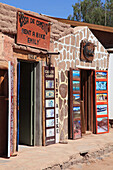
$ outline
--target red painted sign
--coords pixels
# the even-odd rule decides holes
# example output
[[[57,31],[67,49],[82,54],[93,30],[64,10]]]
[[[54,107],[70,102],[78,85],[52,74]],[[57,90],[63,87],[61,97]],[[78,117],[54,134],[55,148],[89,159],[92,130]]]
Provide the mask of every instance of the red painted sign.
[[[21,12],[18,12],[18,18],[17,35],[17,43],[19,44],[26,45],[38,48],[45,49],[49,50],[50,38],[50,25],[48,21],[32,16]]]

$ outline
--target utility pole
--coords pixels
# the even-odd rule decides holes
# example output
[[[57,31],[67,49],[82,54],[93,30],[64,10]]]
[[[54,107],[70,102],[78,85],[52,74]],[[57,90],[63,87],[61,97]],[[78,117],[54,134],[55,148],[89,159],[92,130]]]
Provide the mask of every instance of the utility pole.
[[[105,1],[105,27],[106,25],[106,0]]]

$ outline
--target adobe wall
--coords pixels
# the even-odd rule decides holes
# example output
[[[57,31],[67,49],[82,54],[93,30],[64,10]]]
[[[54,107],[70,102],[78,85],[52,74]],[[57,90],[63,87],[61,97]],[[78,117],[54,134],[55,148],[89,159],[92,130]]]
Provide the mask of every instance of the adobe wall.
[[[16,74],[17,76],[17,71],[15,66],[17,65],[17,59],[13,57],[13,49],[14,37],[9,35],[6,35],[2,33],[0,33],[0,67],[1,69],[3,64],[3,66],[6,65],[5,67],[8,69],[8,61],[12,61],[14,65],[15,69],[14,70],[14,121],[15,119],[14,124],[14,137],[13,135],[14,139],[13,137],[14,141],[13,139],[14,145],[14,150],[15,152],[16,144],[16,123],[17,107],[17,101],[16,103],[17,99],[17,78]]]

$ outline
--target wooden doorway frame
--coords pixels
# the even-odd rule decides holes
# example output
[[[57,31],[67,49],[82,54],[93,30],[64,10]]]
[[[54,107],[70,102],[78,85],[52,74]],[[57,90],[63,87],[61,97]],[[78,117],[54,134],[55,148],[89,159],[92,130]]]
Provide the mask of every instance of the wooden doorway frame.
[[[85,114],[85,121],[82,121],[82,127],[84,123],[85,125],[84,124],[85,128],[84,131],[86,132],[87,130],[93,132],[94,134],[95,132],[95,128],[94,113],[95,115],[94,108],[94,102],[95,98],[94,100],[95,95],[94,90],[95,86],[94,81],[94,70],[92,69],[80,69],[81,73],[80,82],[81,80],[81,101],[83,100],[84,113],[88,113],[88,112],[91,114],[87,115],[89,114]],[[89,130],[88,130],[87,126],[89,125]],[[90,71],[89,73],[87,72]],[[90,95],[89,97],[87,96]],[[84,79],[84,83],[83,81]],[[83,93],[83,97],[82,95]],[[81,114],[83,114],[82,112]]]

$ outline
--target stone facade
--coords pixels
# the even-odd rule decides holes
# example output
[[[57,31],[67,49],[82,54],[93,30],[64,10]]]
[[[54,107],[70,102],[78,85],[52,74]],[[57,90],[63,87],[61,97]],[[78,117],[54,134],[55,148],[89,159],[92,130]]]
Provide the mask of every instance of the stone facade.
[[[81,26],[79,31],[77,30],[76,32],[76,28],[74,28],[76,43],[76,67],[79,68],[89,68],[97,70],[104,70],[108,69],[108,63],[107,61],[109,57],[108,58],[108,53],[107,51],[98,40],[93,34],[87,27],[83,27],[82,29]],[[90,42],[94,43],[94,45],[96,45],[95,49],[94,58],[92,62],[90,62],[80,61],[80,46],[81,40],[85,40],[85,39],[89,41]]]
[[[68,138],[68,89],[68,74],[69,68],[73,68],[74,69],[78,68],[87,69],[104,70],[108,69],[108,54],[104,47],[102,45],[87,27],[77,27],[72,30],[71,29],[71,33],[64,35],[56,41],[54,41],[54,51],[56,52],[60,52],[60,55],[53,57],[52,58],[52,62],[55,67],[58,67],[59,79],[59,122],[60,136],[60,140],[64,140]],[[82,40],[87,40],[93,43],[96,45],[95,49],[94,58],[92,62],[90,62],[80,61],[80,44]]]

